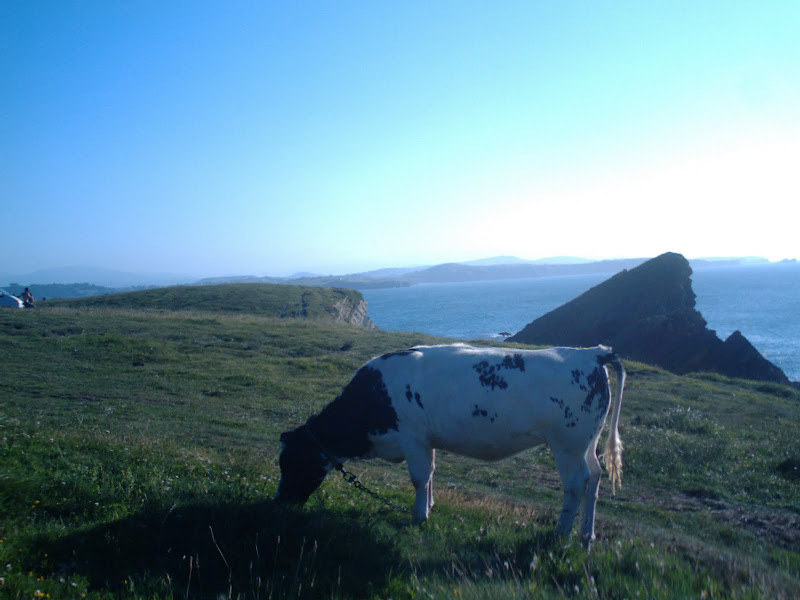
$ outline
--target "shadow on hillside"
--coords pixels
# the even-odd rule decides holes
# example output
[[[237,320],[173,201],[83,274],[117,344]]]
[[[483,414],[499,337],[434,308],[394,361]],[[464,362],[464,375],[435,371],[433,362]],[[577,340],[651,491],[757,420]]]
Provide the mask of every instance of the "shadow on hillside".
[[[179,597],[205,597],[215,597],[219,594],[234,597],[329,597],[337,595],[363,597],[384,586],[392,570],[397,571],[402,561],[393,548],[375,539],[374,533],[356,520],[324,510],[304,511],[278,505],[271,500],[249,505],[187,505],[156,513],[143,513],[56,540],[43,539],[36,543],[38,556],[46,556],[45,569],[62,575],[77,574],[88,577],[91,587],[117,589],[134,586],[141,593],[143,587],[163,586]]]
[[[529,536],[525,540],[499,546],[496,540],[486,539],[466,544],[459,554],[420,561],[413,566],[416,573],[445,573],[457,579],[465,578],[471,581],[520,581],[528,578],[535,572],[539,580],[548,582],[555,581],[557,585],[571,590],[575,584],[583,584],[584,572],[570,566],[584,563],[587,555],[574,534],[569,540],[558,536],[552,526],[532,528]]]

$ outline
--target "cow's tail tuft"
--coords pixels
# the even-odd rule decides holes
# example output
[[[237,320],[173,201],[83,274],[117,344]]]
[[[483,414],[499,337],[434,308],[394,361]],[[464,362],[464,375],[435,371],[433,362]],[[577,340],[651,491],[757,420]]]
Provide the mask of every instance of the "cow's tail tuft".
[[[609,433],[604,452],[602,456],[606,465],[612,485],[612,494],[615,495],[617,485],[621,488],[622,466],[622,453],[623,445],[618,430],[619,417],[626,374],[623,364],[617,355],[612,352],[601,358],[602,365],[610,364],[615,370],[617,381],[617,389],[611,413],[611,419],[609,423]]]

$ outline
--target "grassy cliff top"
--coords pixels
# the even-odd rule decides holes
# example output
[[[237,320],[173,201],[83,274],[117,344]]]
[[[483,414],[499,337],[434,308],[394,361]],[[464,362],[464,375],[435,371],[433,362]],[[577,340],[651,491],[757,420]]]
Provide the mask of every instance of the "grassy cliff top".
[[[597,515],[598,543],[587,555],[574,535],[568,542],[553,537],[562,495],[550,450],[537,448],[500,462],[486,463],[439,452],[435,480],[436,503],[430,521],[420,528],[331,474],[302,511],[273,504],[279,476],[279,436],[330,402],[361,364],[372,356],[436,339],[416,334],[382,332],[336,323],[219,312],[153,312],[152,291],[123,296],[130,302],[121,310],[92,310],[54,302],[34,311],[0,310],[0,560],[3,591],[11,597],[164,598],[186,597],[297,598],[621,598],[793,598],[800,597],[800,459],[797,444],[800,396],[793,388],[708,375],[679,376],[637,363],[626,363],[629,373],[619,428],[625,446],[623,488],[612,498],[607,480],[601,484]],[[351,461],[347,466],[367,485],[403,505],[411,505],[414,493],[404,466],[375,461]]]
[[[348,289],[274,284],[243,283],[194,286],[177,286],[115,294],[48,301],[46,305],[77,308],[95,308],[239,313],[273,317],[301,317],[315,319],[326,319],[335,314],[334,305],[346,298],[356,304],[364,300],[360,292]]]

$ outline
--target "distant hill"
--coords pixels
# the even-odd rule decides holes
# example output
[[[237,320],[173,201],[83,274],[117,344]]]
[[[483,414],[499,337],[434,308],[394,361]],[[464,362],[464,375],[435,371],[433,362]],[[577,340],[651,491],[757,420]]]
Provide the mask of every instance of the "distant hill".
[[[340,276],[313,277],[291,280],[293,284],[331,286],[364,289],[407,286],[426,283],[449,283],[500,280],[603,273],[613,274],[626,269],[634,268],[645,262],[647,258],[614,259],[594,261],[571,257],[556,257],[534,261],[526,261],[510,255],[468,262],[448,263],[427,267],[403,268],[390,268]],[[751,258],[732,258],[728,259],[701,259],[690,261],[695,268],[738,266],[748,264],[768,264],[765,259],[758,260]],[[287,281],[266,278],[252,280],[276,282]],[[216,280],[203,280],[203,283],[220,281]]]
[[[260,278],[252,276],[207,278],[198,282],[204,285],[209,284],[243,282],[288,283],[313,286],[342,287],[361,290],[378,288],[401,287],[424,283],[441,283],[481,281],[594,273],[614,273],[620,270],[637,266],[647,259],[642,258],[595,261],[566,257],[529,261],[509,256],[505,256],[462,263],[448,263],[427,267],[401,268],[389,268],[338,276],[321,276],[297,278]],[[568,262],[555,264],[548,261],[564,260]]]
[[[96,308],[243,313],[261,316],[288,318],[306,318],[345,322],[374,328],[374,324],[366,315],[366,302],[358,291],[345,289],[287,285],[253,284],[246,283],[197,286],[179,286],[73,299],[56,300],[47,303],[48,305],[84,308]]]
[[[615,259],[596,261],[581,258],[564,256],[527,260],[512,256],[497,256],[470,261],[424,266],[383,268],[364,272],[339,275],[317,275],[309,273],[296,273],[288,277],[278,277],[247,275],[223,275],[196,280],[188,277],[163,273],[137,274],[101,269],[74,267],[44,270],[21,275],[0,274],[0,284],[15,282],[15,286],[30,286],[41,291],[32,293],[38,298],[73,297],[171,285],[211,285],[233,283],[291,284],[319,287],[336,287],[360,290],[379,288],[402,287],[423,283],[449,283],[601,273],[612,274],[644,263],[647,258]],[[739,266],[743,265],[770,264],[766,259],[755,257],[737,258],[703,258],[690,261],[694,268]],[[44,285],[56,284],[69,287],[43,290]]]
[[[459,264],[474,266],[490,266],[520,264],[542,264],[557,265],[576,264],[594,262],[593,260],[576,257],[562,256],[545,258],[533,260],[528,260],[513,256],[505,255],[496,257],[460,262]]]
[[[80,266],[68,266],[38,270],[33,272],[12,274],[6,273],[0,275],[0,283],[18,282],[25,286],[30,286],[34,284],[70,284],[78,282],[87,282],[91,284],[109,288],[128,288],[158,285],[163,286],[190,283],[195,278],[185,275],[169,273],[134,273],[103,268]]]
[[[381,288],[404,287],[413,284],[405,279],[391,278],[371,277],[367,274],[353,274],[355,275],[333,276],[335,275],[292,278],[281,278],[246,276],[238,276],[205,278],[197,282],[197,285],[214,285],[230,283],[256,283],[279,284],[298,285],[314,287],[344,288],[358,290]]]
[[[28,286],[12,282],[5,288],[13,295],[19,296],[23,291],[25,287],[29,288],[37,303],[46,299],[69,298],[74,298],[92,296],[119,292],[122,290],[86,283],[81,283],[61,284],[57,283],[47,284],[32,284]]]
[[[477,266],[460,263],[454,263],[439,265],[422,270],[407,274],[404,278],[414,283],[438,283],[530,278],[565,275],[572,275],[596,273],[614,273],[627,268],[632,268],[642,263],[647,259],[641,258],[622,259],[570,264],[535,264],[529,263]]]

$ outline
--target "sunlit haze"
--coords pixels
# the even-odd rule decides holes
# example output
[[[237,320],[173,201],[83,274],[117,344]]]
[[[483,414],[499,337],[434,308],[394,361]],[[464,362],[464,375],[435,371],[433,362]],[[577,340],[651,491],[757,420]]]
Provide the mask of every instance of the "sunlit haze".
[[[714,256],[762,256],[774,260],[800,257],[798,225],[800,194],[800,2],[304,2],[37,2],[6,0],[0,4],[0,273],[24,273],[51,267],[82,265],[137,272],[167,272],[191,275],[286,275],[294,272],[339,273],[512,255],[527,259],[558,256],[593,258],[647,257],[674,250],[690,258]]]

